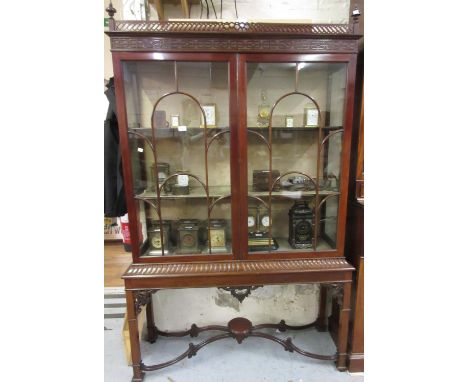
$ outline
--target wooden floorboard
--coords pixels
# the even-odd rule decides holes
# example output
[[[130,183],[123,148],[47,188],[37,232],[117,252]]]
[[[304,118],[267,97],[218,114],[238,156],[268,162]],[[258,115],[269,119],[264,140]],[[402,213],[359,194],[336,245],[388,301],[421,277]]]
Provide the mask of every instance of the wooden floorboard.
[[[124,283],[121,277],[125,270],[127,269],[131,262],[131,253],[125,251],[122,242],[111,242],[104,244],[104,257],[105,287],[123,287]]]

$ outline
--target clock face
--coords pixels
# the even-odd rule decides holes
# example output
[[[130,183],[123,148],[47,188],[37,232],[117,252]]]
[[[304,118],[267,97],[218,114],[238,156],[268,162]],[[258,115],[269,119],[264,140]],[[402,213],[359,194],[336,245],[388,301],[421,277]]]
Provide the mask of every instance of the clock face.
[[[195,242],[195,239],[193,235],[191,234],[184,234],[182,238],[182,245],[185,247],[190,247],[194,246]]]
[[[213,247],[224,247],[225,245],[225,234],[224,230],[212,230],[210,231],[211,245]]]
[[[252,216],[248,216],[248,227],[251,228],[255,226],[255,218]]]
[[[153,248],[160,249],[162,247],[160,234],[156,234],[152,237],[151,241],[151,245],[152,243]]]
[[[269,227],[270,225],[270,220],[268,215],[264,215],[261,220],[262,225],[265,227]]]
[[[189,176],[185,174],[181,174],[183,175],[177,175],[177,182],[179,186],[188,186],[189,184]]]
[[[268,118],[269,116],[269,109],[265,108],[263,108],[259,110],[259,116],[262,118]]]

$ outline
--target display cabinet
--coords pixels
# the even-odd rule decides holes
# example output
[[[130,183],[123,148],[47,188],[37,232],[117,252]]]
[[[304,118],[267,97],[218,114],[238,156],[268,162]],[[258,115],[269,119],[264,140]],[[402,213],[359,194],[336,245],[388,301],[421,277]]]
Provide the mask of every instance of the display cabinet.
[[[272,24],[237,22],[160,22],[115,21],[113,7],[109,6],[109,27],[115,79],[117,107],[131,238],[133,262],[124,275],[135,381],[142,380],[145,371],[156,370],[193,355],[206,344],[228,337],[236,338],[240,344],[247,335],[270,339],[293,351],[312,358],[336,361],[338,368],[344,371],[350,294],[353,267],[344,259],[344,247],[356,60],[359,36],[357,30],[358,13],[345,25]],[[260,331],[264,328],[299,329],[283,322],[253,326],[249,319],[239,317],[222,326],[200,328],[193,324],[192,330],[173,333],[160,333],[153,319],[151,294],[161,288],[225,287],[241,300],[254,288],[263,284],[312,283],[336,284],[341,294],[340,327],[335,355],[317,355],[298,348],[289,339],[283,340]],[[222,333],[191,347],[183,354],[163,364],[149,366],[142,363],[138,337],[137,315],[143,305],[147,306],[149,340],[154,342],[158,335],[197,335],[199,331],[218,330]],[[326,316],[323,308],[319,319],[308,326],[326,327]]]

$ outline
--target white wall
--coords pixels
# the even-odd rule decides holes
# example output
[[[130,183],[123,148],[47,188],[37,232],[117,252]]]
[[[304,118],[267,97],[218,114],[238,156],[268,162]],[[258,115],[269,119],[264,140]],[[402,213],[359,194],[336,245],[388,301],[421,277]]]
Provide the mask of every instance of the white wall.
[[[238,17],[241,19],[257,20],[261,19],[270,20],[307,20],[316,23],[347,23],[349,12],[349,0],[284,0],[280,1],[274,0],[237,0],[237,5]],[[234,0],[223,0],[223,19],[231,20],[236,19]],[[165,7],[166,18],[179,18],[183,17],[180,7],[168,4]],[[200,5],[192,5],[190,17],[196,19],[200,18]],[[213,1],[219,19],[220,16],[220,0],[213,0]],[[154,7],[150,6],[151,17],[157,20],[157,14]],[[210,19],[214,19],[214,13],[209,0],[210,7]],[[202,18],[206,20],[206,7],[204,9]]]
[[[284,286],[267,286],[256,290],[241,304],[227,292],[213,288],[168,290],[160,291],[153,296],[156,322],[160,330],[175,330],[188,329],[193,322],[198,325],[219,324],[224,324],[232,318],[240,316],[248,317],[254,324],[266,322],[277,322],[281,319],[285,319],[287,323],[299,325],[309,323],[316,319],[318,311],[319,289],[317,285],[288,285]],[[349,12],[349,0],[291,0],[287,1],[263,0],[254,1],[244,0],[237,0],[238,17],[243,19],[298,20],[311,20],[316,23],[347,23]],[[223,19],[236,19],[233,1],[223,1]],[[108,38],[106,35],[105,56],[105,79],[112,75],[111,56],[109,52]],[[182,18],[180,7],[166,5],[165,11],[168,18]],[[122,19],[122,0],[115,0],[113,3],[118,12],[114,18]],[[198,18],[200,13],[200,6],[192,6],[191,18]],[[151,19],[157,19],[155,8],[151,6]],[[212,0],[218,12],[220,0]],[[103,1],[107,8],[108,1]],[[210,9],[210,15],[214,14]]]

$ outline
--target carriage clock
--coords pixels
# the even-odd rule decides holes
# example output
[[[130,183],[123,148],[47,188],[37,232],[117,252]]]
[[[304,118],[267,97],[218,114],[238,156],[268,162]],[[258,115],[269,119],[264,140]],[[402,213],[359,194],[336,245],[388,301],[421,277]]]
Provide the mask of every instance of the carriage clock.
[[[289,242],[292,247],[297,249],[312,248],[313,244],[314,221],[315,217],[314,211],[308,206],[308,202],[304,200],[296,201],[289,211]]]
[[[178,232],[178,240],[177,253],[181,254],[192,253],[200,253],[199,238],[199,231],[200,225],[198,219],[184,219],[180,220],[177,228]]]
[[[160,221],[155,219],[156,220],[152,220],[147,231],[149,240],[149,255],[162,255],[162,243],[164,246],[164,250],[165,254],[168,254],[171,248],[170,235],[170,220],[162,220],[162,229],[163,237],[162,235],[163,243],[161,239],[161,226]]]
[[[169,171],[170,167],[169,163],[163,162],[161,162],[157,164],[156,168],[156,170],[154,165],[155,164],[151,165],[151,173],[154,186],[154,190],[156,191],[156,182],[155,180],[157,176],[159,186],[160,188],[163,183],[169,176]],[[169,192],[170,190],[170,185],[166,182],[164,189],[164,191]]]
[[[177,170],[176,173],[184,173],[176,176],[177,179],[175,183],[171,185],[173,195],[188,195],[190,192],[190,178],[188,174],[187,176],[188,171],[184,170]]]
[[[273,237],[269,241],[269,230],[271,223],[269,215],[267,211],[262,212],[260,207],[256,206],[255,208],[249,208],[248,223],[248,247],[249,251],[266,251],[270,249],[274,250],[278,249],[278,243]],[[270,242],[270,248],[268,247]]]
[[[210,232],[211,252],[227,252],[226,243],[226,228],[227,224],[226,220],[222,219],[211,219],[210,222]]]

